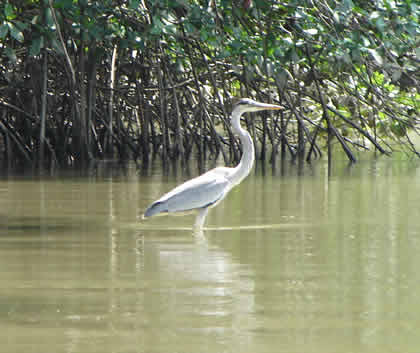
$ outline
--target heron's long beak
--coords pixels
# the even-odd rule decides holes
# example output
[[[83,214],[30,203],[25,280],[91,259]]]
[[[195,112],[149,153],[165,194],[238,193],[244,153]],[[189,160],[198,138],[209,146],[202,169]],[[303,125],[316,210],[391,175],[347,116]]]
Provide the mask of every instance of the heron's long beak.
[[[271,104],[256,102],[255,107],[256,109],[261,110],[280,110],[285,109],[282,106]]]

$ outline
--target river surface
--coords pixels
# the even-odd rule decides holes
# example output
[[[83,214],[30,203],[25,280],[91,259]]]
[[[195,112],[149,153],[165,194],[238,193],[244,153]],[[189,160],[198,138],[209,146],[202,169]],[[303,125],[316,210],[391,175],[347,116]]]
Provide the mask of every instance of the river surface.
[[[274,171],[257,169],[216,208],[210,211],[202,236],[192,233],[193,216],[159,217],[142,222],[141,215],[149,203],[182,181],[197,174],[170,171],[167,175],[158,167],[140,174],[133,166],[122,169],[104,166],[86,173],[58,173],[47,175],[3,173],[0,177],[0,352],[149,353],[183,352],[188,353],[213,352],[269,353],[416,353],[420,352],[420,168],[419,162],[382,160],[362,162],[350,167],[339,163],[333,167],[329,176],[324,161],[302,168],[288,164]]]

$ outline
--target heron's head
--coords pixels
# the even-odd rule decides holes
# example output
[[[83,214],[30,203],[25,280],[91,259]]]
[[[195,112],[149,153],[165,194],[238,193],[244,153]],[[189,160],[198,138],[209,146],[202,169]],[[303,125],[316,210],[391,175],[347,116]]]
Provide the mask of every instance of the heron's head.
[[[233,106],[233,111],[236,111],[242,113],[240,114],[247,112],[253,112],[265,110],[279,110],[284,108],[282,107],[277,105],[258,102],[248,98],[243,98],[236,101]]]

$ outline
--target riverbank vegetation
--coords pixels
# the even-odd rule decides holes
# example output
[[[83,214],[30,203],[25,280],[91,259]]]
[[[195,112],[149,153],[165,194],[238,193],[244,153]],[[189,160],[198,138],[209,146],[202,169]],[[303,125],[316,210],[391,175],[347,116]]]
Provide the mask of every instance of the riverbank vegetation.
[[[382,0],[371,2],[352,0],[307,0],[273,1],[251,0],[123,0],[119,1],[59,0],[5,0],[0,6],[0,158],[12,165],[27,164],[43,166],[85,165],[100,158],[133,159],[145,167],[154,155],[165,161],[180,159],[186,161],[193,155],[201,159],[223,157],[227,164],[239,159],[241,147],[229,130],[229,115],[232,96],[240,96],[283,105],[286,109],[278,114],[262,115],[262,119],[245,121],[257,145],[257,159],[274,162],[280,158],[314,160],[325,154],[331,159],[333,146],[339,145],[350,161],[356,161],[356,150],[374,150],[381,154],[391,154],[395,149],[419,156],[411,137],[419,132],[420,90],[420,30],[418,21],[420,10],[417,2],[410,0]]]

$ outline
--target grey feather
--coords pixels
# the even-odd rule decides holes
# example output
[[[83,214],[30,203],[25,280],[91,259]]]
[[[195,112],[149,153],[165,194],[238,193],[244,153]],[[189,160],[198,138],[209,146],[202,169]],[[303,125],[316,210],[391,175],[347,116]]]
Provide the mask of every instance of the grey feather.
[[[157,214],[161,213],[168,212],[166,205],[161,202],[156,201],[148,207],[143,216],[143,218],[151,217]]]
[[[150,217],[161,213],[184,212],[211,206],[221,200],[225,195],[229,188],[229,181],[226,177],[226,173],[228,172],[228,168],[216,168],[216,169],[208,172],[200,176],[185,182],[163,196],[148,207],[144,214],[144,217]]]

